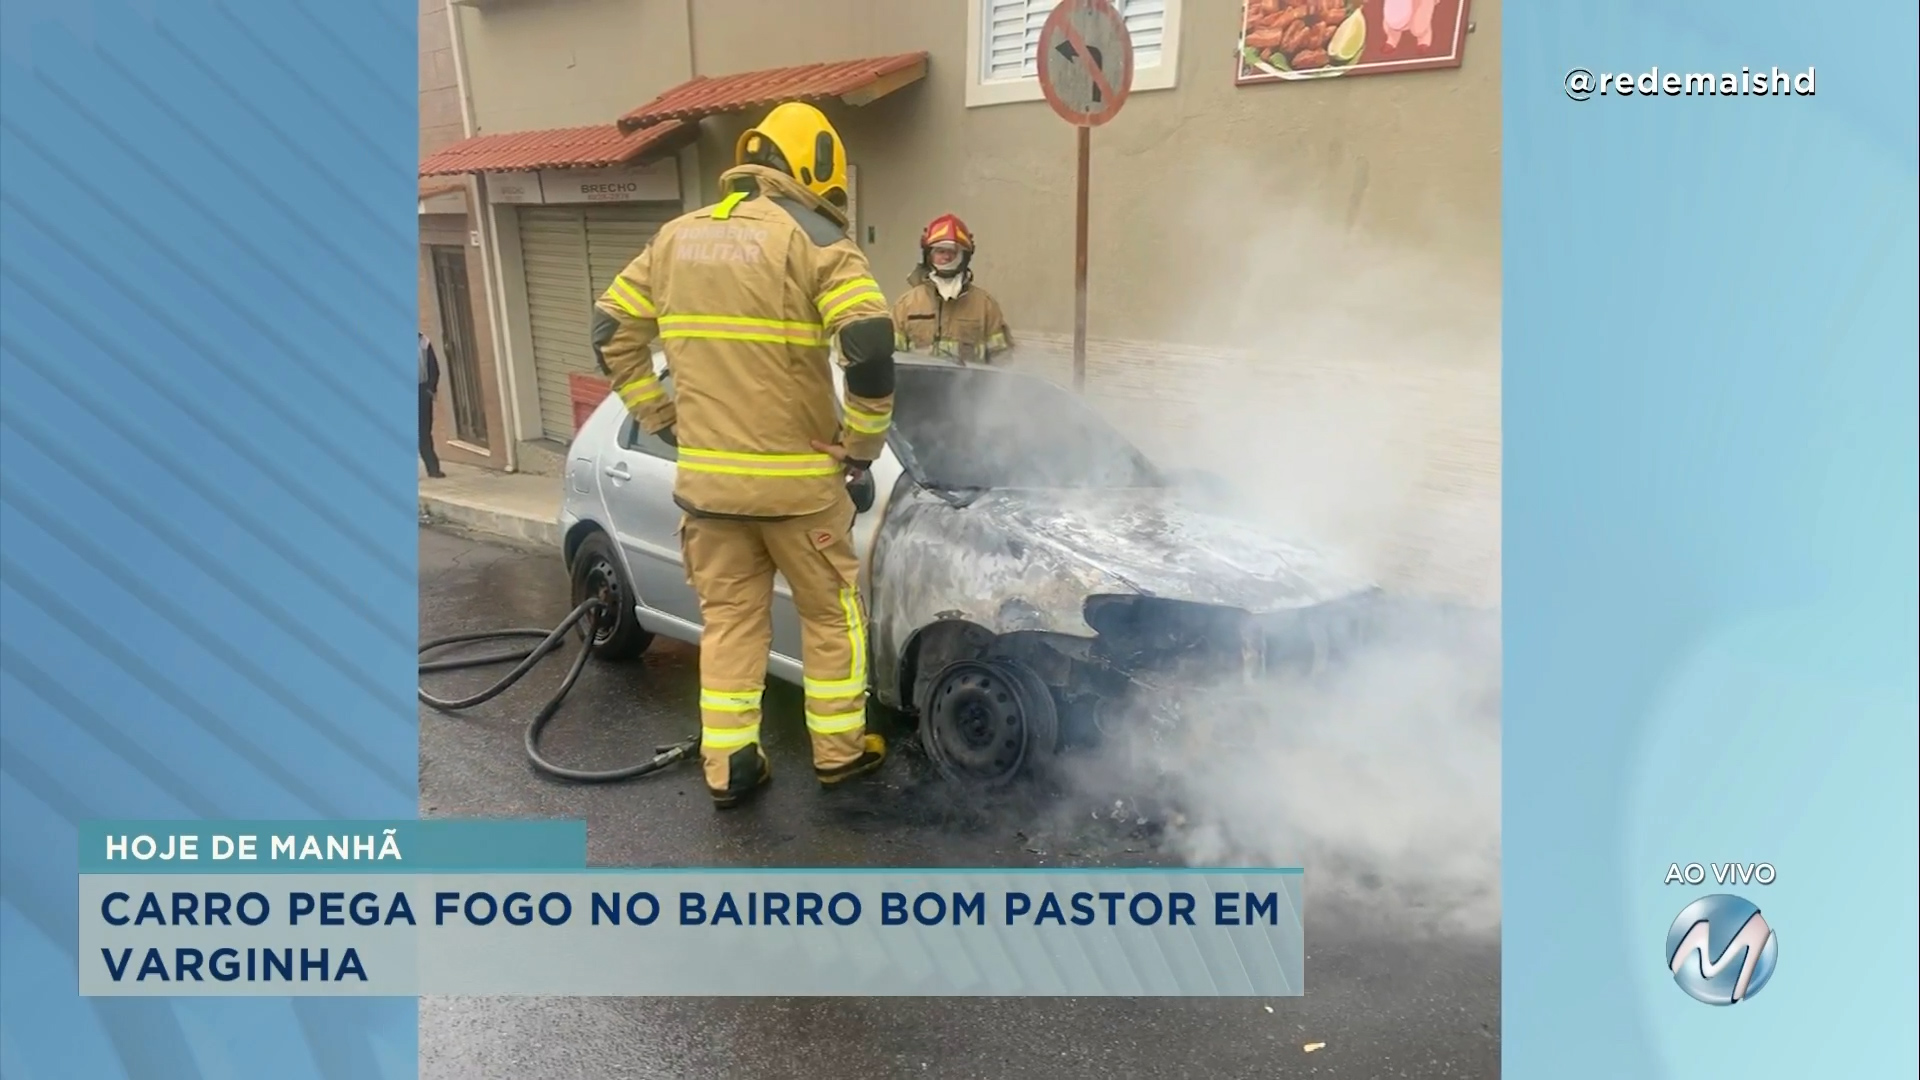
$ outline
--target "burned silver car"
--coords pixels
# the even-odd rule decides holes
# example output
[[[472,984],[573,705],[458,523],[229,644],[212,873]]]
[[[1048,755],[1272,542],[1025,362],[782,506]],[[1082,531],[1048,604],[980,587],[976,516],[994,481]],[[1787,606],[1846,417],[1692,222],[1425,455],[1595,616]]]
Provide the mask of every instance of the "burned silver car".
[[[1043,379],[1015,372],[901,357],[889,451],[855,491],[875,699],[916,719],[927,756],[950,778],[990,784],[1004,783],[1073,744],[1093,742],[1144,701],[1176,697],[1182,688],[1249,682],[1286,670],[1312,671],[1363,626],[1363,612],[1378,590],[1314,553],[1258,531],[1212,508],[1223,489],[1208,475],[1163,470],[1077,395]],[[699,637],[699,606],[680,564],[671,448],[642,433],[611,397],[576,434],[561,520],[576,602],[596,593],[614,597],[619,614],[593,644],[609,660],[637,655],[656,633],[691,642]],[[784,581],[777,581],[770,676],[800,681],[799,626]]]

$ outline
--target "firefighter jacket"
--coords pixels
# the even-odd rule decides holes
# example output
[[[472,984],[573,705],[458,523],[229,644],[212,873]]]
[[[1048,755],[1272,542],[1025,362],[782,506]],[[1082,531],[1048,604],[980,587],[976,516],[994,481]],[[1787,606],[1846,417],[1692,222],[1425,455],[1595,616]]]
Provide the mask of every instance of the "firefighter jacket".
[[[943,298],[922,270],[913,275],[914,286],[897,300],[892,309],[896,349],[971,362],[989,363],[1013,347],[1010,333],[997,300],[970,280],[953,300]]]
[[[844,469],[811,443],[841,444],[850,460],[870,463],[879,456],[890,428],[893,402],[893,345],[887,303],[840,212],[776,169],[744,164],[721,175],[722,201],[668,222],[595,303],[594,340],[613,387],[646,431],[662,434],[678,447],[675,501],[686,511],[701,516],[778,519],[820,512],[844,497]],[[650,349],[657,338],[665,355],[672,394],[656,376]],[[835,344],[845,372],[845,409],[836,400],[832,368]]]

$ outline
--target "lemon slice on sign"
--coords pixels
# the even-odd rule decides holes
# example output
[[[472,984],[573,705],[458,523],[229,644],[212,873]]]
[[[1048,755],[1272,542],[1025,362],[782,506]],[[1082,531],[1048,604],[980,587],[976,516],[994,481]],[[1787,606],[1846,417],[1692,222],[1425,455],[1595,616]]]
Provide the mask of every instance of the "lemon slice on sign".
[[[1328,49],[1330,57],[1335,63],[1349,64],[1358,59],[1365,45],[1367,28],[1363,10],[1357,7],[1339,26],[1329,44]]]

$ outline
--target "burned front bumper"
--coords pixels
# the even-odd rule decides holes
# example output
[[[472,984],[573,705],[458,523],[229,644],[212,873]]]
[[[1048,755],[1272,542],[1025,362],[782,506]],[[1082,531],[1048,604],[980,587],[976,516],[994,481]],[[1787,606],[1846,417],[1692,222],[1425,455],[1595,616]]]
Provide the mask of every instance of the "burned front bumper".
[[[1196,711],[1216,715],[1241,695],[1256,701],[1282,683],[1323,678],[1333,673],[1377,633],[1380,617],[1380,594],[1371,591],[1300,609],[1257,614],[1229,607],[1135,597],[1096,597],[1089,601],[1086,618],[1099,634],[1088,643],[1061,695],[1068,716],[1062,718],[1074,741],[1097,741],[1123,727],[1188,727]]]
[[[1371,590],[1328,603],[1290,611],[1248,616],[1258,659],[1250,659],[1245,673],[1250,681],[1270,677],[1315,677],[1337,667],[1379,633],[1384,598],[1378,590]]]

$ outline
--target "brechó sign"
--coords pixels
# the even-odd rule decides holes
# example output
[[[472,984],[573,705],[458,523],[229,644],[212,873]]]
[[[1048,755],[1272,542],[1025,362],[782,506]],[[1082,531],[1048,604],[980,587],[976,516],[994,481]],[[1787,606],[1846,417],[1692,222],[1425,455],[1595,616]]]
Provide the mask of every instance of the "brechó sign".
[[[680,201],[681,195],[677,160],[669,158],[644,165],[583,169],[554,169],[535,172],[492,173],[487,179],[489,201],[502,204],[555,205],[603,202]]]

